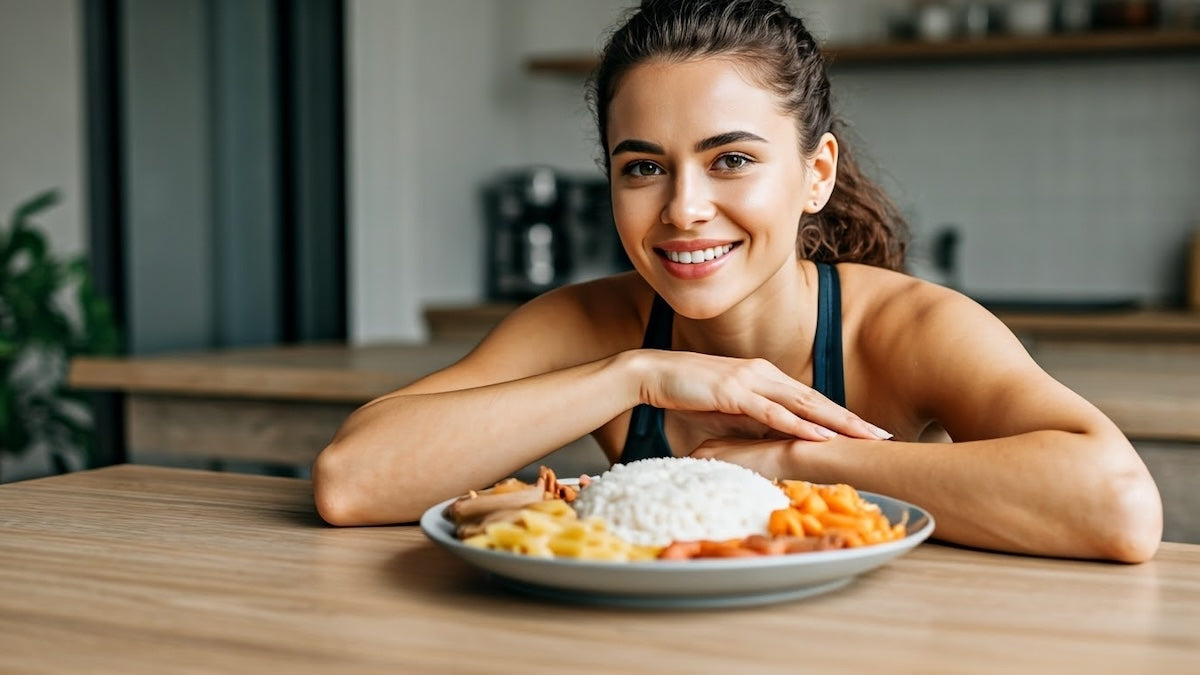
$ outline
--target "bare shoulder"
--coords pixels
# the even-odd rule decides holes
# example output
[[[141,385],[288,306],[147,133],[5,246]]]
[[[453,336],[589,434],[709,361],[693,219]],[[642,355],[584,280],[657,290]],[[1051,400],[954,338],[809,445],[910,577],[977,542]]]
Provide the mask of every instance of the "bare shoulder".
[[[984,354],[994,364],[1007,369],[1035,367],[1020,341],[1002,321],[971,298],[955,290],[903,273],[862,265],[844,264],[838,266],[843,285],[843,312],[848,334],[853,338],[861,356],[876,366],[884,366],[901,376],[936,373],[941,369],[958,367],[964,359],[976,360]]]
[[[472,367],[487,370],[490,380],[499,381],[537,374],[597,360],[639,346],[653,292],[635,273],[626,273],[562,287],[543,294],[518,307],[489,333],[464,361]]]
[[[976,339],[993,339],[1008,343],[1016,339],[1006,325],[974,300],[955,290],[903,273],[867,265],[842,263],[839,268],[843,291],[843,319],[866,344],[895,346],[914,340],[927,344],[932,337],[938,342],[969,337]]]
[[[875,340],[906,334],[890,330],[896,322],[908,324],[929,318],[931,314],[952,309],[960,300],[969,301],[966,297],[950,289],[901,272],[863,264],[841,263],[838,267],[842,290],[843,315],[846,323],[866,333]]]
[[[883,385],[887,394],[910,403],[915,412],[936,417],[950,428],[957,426],[955,437],[971,437],[981,433],[976,424],[969,426],[962,420],[972,419],[965,408],[991,409],[995,401],[1021,387],[1047,392],[1053,385],[1008,326],[974,300],[957,291],[902,273],[859,265],[839,265],[843,284],[843,315],[849,351],[869,382]]]

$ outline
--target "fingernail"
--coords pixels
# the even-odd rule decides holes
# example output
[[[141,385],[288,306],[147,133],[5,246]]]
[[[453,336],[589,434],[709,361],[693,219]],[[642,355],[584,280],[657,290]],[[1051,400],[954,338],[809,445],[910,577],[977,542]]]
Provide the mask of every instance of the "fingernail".
[[[894,437],[892,434],[880,428],[873,425],[868,424],[868,426],[874,435],[878,438],[882,440],[889,440]]]
[[[824,438],[829,439],[835,438],[837,435],[835,432],[827,428],[821,426],[817,426],[816,429],[819,435],[823,436]]]

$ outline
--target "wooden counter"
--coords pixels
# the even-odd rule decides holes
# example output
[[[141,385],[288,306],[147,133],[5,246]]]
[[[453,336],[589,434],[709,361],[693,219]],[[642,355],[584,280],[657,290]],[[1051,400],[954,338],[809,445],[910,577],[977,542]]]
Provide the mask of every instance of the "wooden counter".
[[[505,591],[427,539],[415,525],[334,529],[319,522],[307,480],[132,466],[119,466],[0,486],[0,671],[11,673],[775,673],[915,672],[920,673],[1188,673],[1200,662],[1200,545],[1163,544],[1154,560],[1138,565],[1043,559],[967,550],[929,542],[831,593],[799,601],[730,610],[636,611],[536,600]]]
[[[336,408],[339,419],[363,402],[402,386],[467,354],[472,344],[464,342],[442,342],[425,345],[381,345],[365,347],[326,345],[125,358],[79,357],[72,362],[67,383],[77,389],[118,391],[143,397],[132,399],[139,406],[151,404],[144,397],[236,402],[269,402],[304,407]],[[1131,438],[1200,441],[1200,346],[1099,346],[1089,343],[1037,344],[1032,351],[1049,373],[1103,409]]]
[[[71,361],[67,385],[77,389],[125,393],[125,430],[129,456],[133,461],[172,462],[199,458],[209,463],[245,462],[306,468],[350,413],[369,400],[410,383],[467,355],[475,342],[449,339],[426,344],[392,344],[349,347],[335,343],[132,357],[78,357]],[[576,475],[605,465],[602,452],[589,436],[544,460],[561,475]]]
[[[1139,310],[1086,313],[1023,313],[1001,312],[996,315],[1018,335],[1038,340],[1133,341],[1149,343],[1178,342],[1200,345],[1200,312]]]
[[[1200,313],[1180,310],[1114,310],[1092,312],[1025,312],[999,311],[995,314],[1017,334],[1028,339],[1161,342],[1186,342],[1200,345]],[[424,316],[433,336],[477,340],[517,306],[505,303],[483,303],[475,305],[443,305],[427,307]]]
[[[348,347],[343,344],[316,344],[297,346],[278,346],[120,358],[83,357],[72,360],[68,380],[70,385],[78,388],[189,396],[347,403],[359,405],[379,395],[392,391],[453,363],[468,353],[475,343],[471,341],[447,339],[424,344],[394,344]]]
[[[182,414],[172,403],[184,398],[194,410],[204,401],[211,410],[195,423],[213,428],[236,417],[248,417],[251,407],[261,408],[263,418],[250,424],[257,429],[285,409],[305,411],[321,420],[317,435],[327,437],[329,426],[366,401],[411,382],[464,356],[475,342],[461,337],[417,345],[392,344],[355,347],[328,345],[242,349],[214,352],[123,358],[80,357],[71,362],[68,384],[79,389],[117,391],[131,394],[130,405],[156,418],[177,418]],[[1043,338],[1029,341],[1030,352],[1049,373],[1102,409],[1134,439],[1200,441],[1200,342],[1076,341]],[[131,441],[164,444],[154,430],[133,424]],[[1030,329],[1040,335],[1046,325],[1061,330],[1073,323],[1063,316],[1061,323],[1045,321]],[[1163,327],[1173,323],[1147,325],[1154,335],[1165,335]],[[229,429],[209,428],[205,433],[224,436]],[[312,442],[312,434],[306,434],[301,446]],[[282,442],[291,444],[294,433]]]

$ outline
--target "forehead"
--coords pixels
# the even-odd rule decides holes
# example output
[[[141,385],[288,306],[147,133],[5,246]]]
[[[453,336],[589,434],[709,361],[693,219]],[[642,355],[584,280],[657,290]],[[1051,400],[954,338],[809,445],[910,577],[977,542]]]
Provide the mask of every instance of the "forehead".
[[[677,62],[649,62],[634,67],[619,82],[609,106],[608,139],[610,146],[625,139],[634,138],[663,143],[674,138],[689,143],[715,134],[736,130],[751,131],[770,140],[795,140],[795,123],[783,110],[782,103],[775,93],[756,83],[745,67],[728,58],[708,58]]]

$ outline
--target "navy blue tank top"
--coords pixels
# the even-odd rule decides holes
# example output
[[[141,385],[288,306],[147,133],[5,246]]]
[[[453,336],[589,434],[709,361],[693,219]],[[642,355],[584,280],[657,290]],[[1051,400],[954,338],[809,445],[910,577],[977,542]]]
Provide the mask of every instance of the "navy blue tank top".
[[[814,343],[814,389],[839,405],[845,407],[845,396],[842,349],[840,284],[836,268],[826,263],[817,263],[818,277],[818,299],[816,332]],[[627,463],[641,459],[673,456],[664,432],[664,410],[645,404],[640,404],[633,409],[625,445],[618,463]],[[671,349],[673,309],[656,293],[641,347],[655,349]]]

